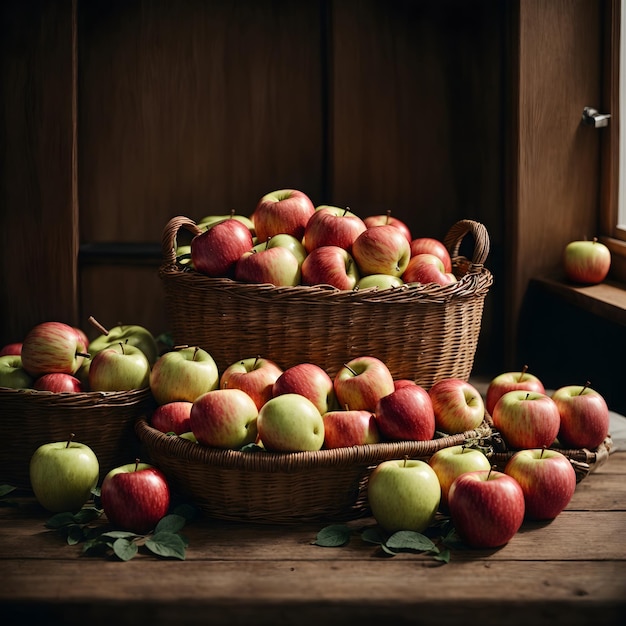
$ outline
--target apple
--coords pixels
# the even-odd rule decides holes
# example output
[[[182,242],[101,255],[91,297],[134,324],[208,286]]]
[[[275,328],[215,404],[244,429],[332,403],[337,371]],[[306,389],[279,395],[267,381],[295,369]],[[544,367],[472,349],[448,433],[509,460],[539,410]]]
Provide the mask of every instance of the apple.
[[[135,346],[120,342],[96,353],[91,360],[88,377],[89,381],[89,390],[94,391],[127,391],[149,387],[150,375],[150,365],[144,352]]]
[[[376,415],[378,427],[384,439],[391,440],[427,441],[433,439],[435,432],[435,417],[432,403],[427,391],[419,385],[402,387],[379,399],[374,411]]]
[[[434,383],[428,391],[434,409],[436,429],[448,434],[457,434],[476,429],[483,422],[485,415],[484,401],[479,391],[470,382],[457,378],[445,378]]]
[[[7,354],[0,357],[0,387],[19,389],[27,389],[33,387],[34,379],[22,366],[22,360],[20,355],[15,355]]]
[[[489,384],[486,392],[485,405],[487,411],[491,416],[496,403],[503,394],[517,389],[541,393],[545,393],[545,389],[543,384],[539,378],[528,372],[528,367],[526,364],[520,372],[507,372],[500,374],[492,379]]]
[[[374,469],[368,478],[367,493],[368,501],[375,520],[388,533],[404,530],[422,532],[432,524],[440,504],[441,488],[436,473],[427,463],[421,460],[405,459],[398,460],[394,459],[381,462]]]
[[[359,445],[379,443],[380,439],[376,418],[372,412],[363,410],[341,410],[337,409],[326,412],[322,415],[325,434],[324,447],[329,449]]]
[[[392,393],[395,389],[393,377],[386,364],[375,356],[364,355],[351,359],[340,368],[335,375],[333,382],[337,401],[340,407],[347,407],[353,410],[359,409],[375,412],[379,399]]]
[[[291,235],[299,240],[303,239],[306,226],[310,218],[315,213],[315,208],[309,197],[301,191],[292,189],[282,189],[265,194],[258,202],[251,216],[256,232],[258,242],[260,243],[275,235],[283,233]]]
[[[194,268],[199,272],[210,277],[219,278],[233,278],[237,261],[242,255],[253,247],[253,238],[249,229],[240,221],[236,219],[227,219],[197,235],[191,240],[191,258]]]
[[[208,215],[200,219],[196,224],[201,230],[205,230],[215,225],[228,219],[234,219],[243,223],[250,231],[253,236],[255,235],[254,225],[250,217],[238,214],[233,210],[228,214],[216,214]]]
[[[418,254],[427,253],[437,256],[444,263],[444,272],[452,272],[452,264],[450,254],[445,245],[438,239],[427,237],[420,237],[412,240],[410,246],[412,256],[417,256]]]
[[[361,290],[375,288],[379,290],[386,289],[391,289],[400,287],[405,284],[402,278],[397,276],[393,276],[386,274],[369,274],[371,275],[364,276],[360,278],[355,286],[355,290]]]
[[[307,253],[305,248],[301,241],[297,239],[293,236],[285,233],[280,233],[269,238],[264,242],[255,244],[252,249],[252,251],[260,252],[262,250],[267,248],[278,247],[287,248],[297,259],[300,266],[306,257]]]
[[[563,255],[563,265],[566,277],[573,282],[584,284],[598,284],[605,279],[609,271],[611,263],[611,256],[609,248],[595,238],[593,240],[573,241],[566,245]]]
[[[133,463],[119,466],[109,471],[102,482],[100,495],[102,508],[110,523],[120,529],[140,534],[146,533],[153,529],[156,525],[168,512],[170,503],[170,489],[166,478],[162,471],[148,463],[142,463],[138,460]]]
[[[450,272],[446,272],[444,264],[439,257],[428,253],[422,253],[411,257],[405,270],[402,276],[403,281],[408,284],[413,283],[427,284],[434,283],[441,285],[446,285],[456,283],[456,277]]]
[[[172,432],[178,435],[191,431],[190,418],[190,414],[193,403],[188,401],[174,401],[165,404],[159,405],[155,408],[151,416],[150,421],[152,427],[164,433],[168,433]]]
[[[323,418],[316,406],[307,398],[301,395],[293,393],[287,393],[272,398],[260,409],[257,420],[258,434],[263,445],[268,451],[281,452],[316,451],[322,449],[325,434]]]
[[[40,323],[33,327],[28,333],[24,339],[21,352],[22,366],[31,376],[36,377],[43,374],[56,372],[72,374],[76,373],[83,361],[85,355],[82,337],[76,332],[75,328],[62,322],[51,321]]]
[[[466,472],[491,469],[491,465],[489,460],[485,454],[476,448],[471,448],[461,444],[440,449],[433,453],[429,459],[428,462],[437,475],[441,488],[442,493],[441,498],[441,508],[445,513],[448,509],[448,493],[451,485],[457,477]]]
[[[198,347],[185,347],[165,353],[158,358],[153,367],[150,374],[150,385],[153,396],[158,405],[174,401],[187,401],[192,402],[203,393],[219,388],[219,372],[214,359],[208,352]]]
[[[90,343],[87,334],[81,328],[74,326],[74,329],[78,335],[81,340],[81,351],[84,352],[88,352],[88,347]]]
[[[52,373],[39,376],[33,383],[33,389],[40,391],[48,391],[56,393],[68,392],[71,393],[76,393],[84,391],[83,386],[80,380],[71,374],[59,373]]]
[[[495,406],[492,418],[495,429],[499,431],[507,444],[512,448],[520,449],[539,448],[553,444],[558,434],[560,426],[560,417],[558,408],[554,400],[542,393],[522,390],[514,390],[506,393],[499,399]]]
[[[272,398],[287,393],[294,393],[304,396],[312,402],[322,415],[337,407],[333,381],[329,374],[317,364],[304,362],[296,364],[286,369],[274,383],[272,390]]]
[[[491,469],[463,473],[453,481],[448,493],[448,508],[456,531],[464,543],[471,547],[482,548],[498,548],[509,542],[521,527],[525,514],[525,503],[523,490],[517,481],[507,474]]]
[[[246,358],[231,364],[221,373],[219,386],[221,389],[232,388],[240,389],[248,394],[254,401],[258,409],[273,396],[273,385],[283,372],[282,368],[273,360],[259,356],[251,358]]]
[[[559,442],[564,446],[569,446],[576,449],[581,448],[593,449],[600,445],[609,434],[610,417],[608,407],[603,396],[592,388],[591,389],[588,382],[585,386],[577,385],[570,385],[562,387],[553,392],[551,397],[557,406],[560,417],[560,427],[558,435]]]
[[[243,390],[235,388],[213,390],[200,395],[193,403],[190,414],[190,422],[191,430],[199,443],[212,447],[226,449],[238,449],[250,443],[254,443],[257,437],[257,425],[258,409],[253,399]]]
[[[177,263],[183,266],[187,266],[194,269],[194,268],[191,256],[191,247],[190,243],[185,245],[181,245],[176,247],[176,253],[175,251],[176,259]]]
[[[273,247],[266,246],[260,249],[252,249],[244,252],[236,263],[234,276],[235,280],[247,283],[262,284],[271,284],[277,286],[294,286],[300,284],[301,274],[301,265],[297,258],[288,248],[279,246]]]
[[[401,230],[392,225],[382,225],[368,228],[354,241],[352,248],[352,254],[362,275],[381,273],[401,277],[405,270],[411,257],[410,244]]]
[[[105,328],[92,316],[89,319],[90,323],[101,333],[88,344],[88,351],[92,358],[99,352],[104,349],[122,343],[134,346],[140,349],[146,356],[151,367],[158,357],[158,346],[156,340],[151,331],[143,326],[136,324],[119,324],[109,329]]]
[[[22,342],[13,342],[4,345],[0,350],[0,356],[13,355],[21,355]]]
[[[400,388],[408,386],[413,386],[418,385],[416,381],[412,379],[395,379],[394,382],[394,390],[400,389]]]
[[[391,215],[391,211],[387,210],[385,214],[379,214],[367,216],[364,220],[365,225],[369,228],[381,225],[391,225],[399,229],[404,235],[409,243],[412,241],[412,235],[409,227],[405,222]]]
[[[527,449],[516,452],[505,465],[504,472],[515,479],[520,485],[524,494],[525,502],[525,514],[528,519],[537,520],[550,520],[557,517],[570,501],[575,491],[577,482],[576,473],[570,461],[565,455],[558,451],[550,449]]]
[[[343,209],[338,207],[324,205],[317,208],[307,223],[303,239],[305,248],[308,254],[316,248],[324,246],[337,246],[350,252],[354,241],[367,228],[363,220],[347,208]]]
[[[74,441],[72,433],[67,441],[46,443],[38,447],[30,458],[29,469],[30,483],[37,501],[47,510],[55,513],[66,512],[76,512],[90,499],[99,477],[99,462],[93,450],[85,444]]]
[[[309,252],[302,264],[301,281],[303,285],[330,285],[341,290],[353,290],[360,278],[358,268],[351,254],[346,250],[337,246],[331,245],[315,248]]]
[[[198,443],[197,439],[192,431],[188,431],[183,433],[179,435],[179,437],[190,441],[193,443]]]

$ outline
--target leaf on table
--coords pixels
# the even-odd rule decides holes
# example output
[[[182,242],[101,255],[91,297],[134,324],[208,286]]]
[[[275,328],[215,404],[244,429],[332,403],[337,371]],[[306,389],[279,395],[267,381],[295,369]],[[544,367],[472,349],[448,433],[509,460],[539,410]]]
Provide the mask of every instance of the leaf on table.
[[[335,547],[342,546],[348,543],[352,532],[350,528],[343,524],[334,524],[325,527],[317,533],[314,545],[325,547]]]
[[[185,541],[179,534],[163,531],[155,533],[152,537],[146,540],[145,545],[150,551],[159,556],[176,558],[181,560],[185,560]]]

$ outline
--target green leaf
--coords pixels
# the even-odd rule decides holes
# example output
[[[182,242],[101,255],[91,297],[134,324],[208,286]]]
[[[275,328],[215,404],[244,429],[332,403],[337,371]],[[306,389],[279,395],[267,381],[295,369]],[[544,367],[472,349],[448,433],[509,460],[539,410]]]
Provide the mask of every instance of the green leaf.
[[[102,555],[106,553],[110,546],[99,538],[91,538],[86,541],[83,545],[83,553],[90,555]]]
[[[103,533],[100,535],[102,539],[111,539],[115,540],[120,539],[124,539],[131,540],[139,536],[135,533],[129,531],[113,530]]]
[[[169,514],[162,518],[157,524],[154,532],[157,533],[163,531],[172,533],[176,533],[184,527],[186,523],[186,518],[180,515],[174,514]]]
[[[16,487],[11,485],[3,484],[1,485],[0,486],[0,498],[3,497],[16,490]]]
[[[114,554],[122,561],[129,561],[136,555],[138,551],[138,547],[134,542],[124,538],[119,538],[115,540],[112,546]]]
[[[45,527],[52,529],[59,529],[65,526],[75,523],[74,514],[71,512],[63,512],[56,514],[45,522]]]
[[[393,550],[408,550],[422,552],[435,550],[436,546],[429,538],[422,534],[414,531],[398,531],[393,533],[386,542],[386,546]]]
[[[385,543],[382,543],[381,546],[380,546],[383,552],[390,556],[396,556],[397,552],[388,547]]]
[[[385,539],[381,532],[378,528],[366,528],[361,534],[363,541],[374,544],[379,545],[384,545]]]
[[[448,548],[444,548],[444,549],[435,554],[433,558],[437,561],[445,563],[449,563],[450,559],[451,556],[450,551]]]
[[[102,514],[102,510],[98,509],[94,507],[84,507],[74,515],[74,521],[79,524],[86,524],[94,520],[99,518]]]
[[[244,452],[263,452],[266,450],[254,442],[245,445],[240,448],[239,451]]]
[[[150,551],[159,556],[176,558],[181,560],[185,560],[185,541],[177,534],[164,531],[160,531],[155,533],[152,537],[146,540],[145,545]]]
[[[68,526],[66,530],[67,534],[66,538],[68,545],[75,545],[83,541],[85,537],[83,530],[81,526],[77,524],[73,524]]]
[[[351,530],[346,525],[340,524],[333,524],[321,529],[317,534],[314,544],[324,547],[335,547],[342,546],[348,543],[351,535]]]

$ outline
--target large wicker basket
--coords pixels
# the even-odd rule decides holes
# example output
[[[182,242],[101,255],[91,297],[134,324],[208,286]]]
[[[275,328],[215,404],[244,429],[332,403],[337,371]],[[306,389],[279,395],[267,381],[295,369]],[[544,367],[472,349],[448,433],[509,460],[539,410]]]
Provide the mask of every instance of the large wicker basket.
[[[384,290],[341,291],[329,286],[276,287],[272,285],[245,284],[229,279],[210,278],[176,261],[176,251],[180,228],[193,236],[202,232],[190,218],[179,216],[171,219],[164,230],[162,244],[164,260],[159,272],[165,292],[165,307],[172,338],[176,344],[198,345],[211,353],[221,371],[240,358],[260,355],[272,358],[285,368],[301,362],[312,362],[323,366],[332,377],[350,356],[374,355],[386,363],[395,378],[410,378],[427,388],[440,378],[453,377],[468,379],[471,372],[480,331],[484,301],[492,282],[492,274],[483,266],[489,251],[489,236],[483,224],[470,220],[462,220],[451,228],[444,240],[453,260],[453,270],[459,281],[450,285],[415,284]],[[463,240],[468,234],[473,237],[473,254],[471,260],[459,254]]]
[[[194,443],[184,438],[165,434],[151,427],[146,416],[136,421],[136,431],[148,458],[165,473],[172,488],[195,504],[207,517],[248,522],[287,524],[320,520],[335,521],[353,519],[369,514],[367,498],[367,480],[373,468],[382,461],[407,457],[427,459],[437,450],[471,440],[487,441],[492,429],[485,423],[476,430],[456,435],[443,436],[427,441],[390,442],[308,452],[274,453],[259,451],[221,450]]]
[[[31,456],[40,445],[52,442],[66,440],[73,432],[74,440],[88,445],[95,452],[100,464],[100,480],[111,469],[117,465],[134,462],[140,450],[140,444],[133,427],[137,418],[153,408],[154,402],[149,388],[140,390],[113,392],[56,393],[45,391],[0,388],[0,420],[2,427],[2,439],[0,443],[0,483],[9,484],[21,488],[30,489],[29,464]]]

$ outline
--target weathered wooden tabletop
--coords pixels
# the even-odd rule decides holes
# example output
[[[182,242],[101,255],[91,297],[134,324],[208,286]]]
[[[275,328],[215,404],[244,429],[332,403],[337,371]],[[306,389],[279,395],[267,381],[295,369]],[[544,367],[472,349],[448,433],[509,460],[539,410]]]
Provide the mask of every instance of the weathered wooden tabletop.
[[[81,545],[69,546],[57,532],[46,529],[44,523],[51,517],[28,495],[17,497],[18,506],[0,506],[0,624],[12,624],[153,624],[381,624],[515,624],[626,625],[626,451],[616,451],[607,462],[580,483],[567,509],[551,523],[526,523],[508,545],[496,551],[453,549],[449,564],[438,564],[431,556],[409,552],[387,557],[355,533],[347,546],[329,549],[312,544],[323,523],[288,526],[255,525],[202,520],[189,523],[183,531],[189,541],[185,560],[165,560],[142,552],[127,562],[83,555]]]

